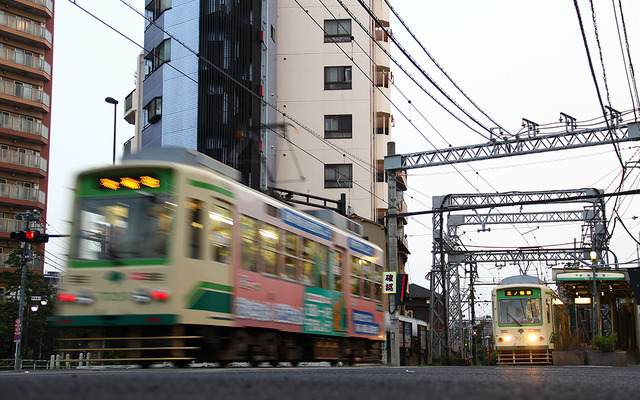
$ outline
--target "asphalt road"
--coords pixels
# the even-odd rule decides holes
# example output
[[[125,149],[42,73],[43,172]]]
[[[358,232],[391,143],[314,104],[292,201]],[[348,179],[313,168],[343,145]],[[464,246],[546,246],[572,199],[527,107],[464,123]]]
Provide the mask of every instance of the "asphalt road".
[[[486,399],[528,400],[533,399],[636,399],[640,394],[640,364],[626,367],[462,367],[397,367],[375,366],[349,367],[207,368],[97,369],[19,372],[7,371],[0,372],[0,391],[3,399],[86,399],[90,400],[113,399],[119,400],[134,399],[290,399],[303,400],[326,399],[435,399],[439,400]]]

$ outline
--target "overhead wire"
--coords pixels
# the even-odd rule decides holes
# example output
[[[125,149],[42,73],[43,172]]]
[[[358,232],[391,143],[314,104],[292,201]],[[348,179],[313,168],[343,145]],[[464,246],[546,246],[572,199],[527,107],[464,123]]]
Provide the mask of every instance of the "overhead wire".
[[[392,41],[400,51],[421,74],[451,103],[470,119],[479,126],[489,133],[491,133],[491,130],[485,126],[468,112],[447,94],[426,72],[404,48],[388,30],[371,9],[363,0],[358,0],[359,3],[382,30],[389,36]],[[485,139],[490,140],[490,137],[476,131],[480,135]],[[339,3],[344,4],[341,0],[338,0]]]
[[[627,54],[625,54],[625,50],[623,46],[622,37],[620,29],[620,25],[616,8],[615,0],[612,0],[612,4],[620,48],[622,55],[623,62],[625,70],[625,75],[633,107],[634,117],[636,121],[638,117],[635,109],[640,106],[640,99],[638,99],[638,92],[635,83],[635,75],[634,77],[632,66],[630,68],[631,61],[629,49],[629,45],[626,33],[626,26],[623,25],[624,29],[624,34],[626,45]],[[621,0],[619,1],[621,20],[623,17]],[[629,64],[628,64],[626,55],[628,55]],[[634,94],[634,89],[635,91],[635,97]]]
[[[395,9],[390,3],[389,0],[384,0],[386,4],[401,24],[409,34],[416,42],[419,46],[434,64],[452,84],[471,104],[502,131],[509,133],[508,131],[487,114],[466,94],[446,72],[444,69],[435,59],[429,52],[422,43],[410,29]]]
[[[430,139],[425,136],[420,130],[402,110],[396,105],[391,100],[385,93],[378,88],[382,94],[396,109],[421,135],[433,148],[437,150],[437,147],[432,143]],[[298,5],[312,20],[324,33],[324,29],[315,19],[298,1],[299,0],[294,0]],[[364,31],[371,37],[371,34],[351,12],[347,7],[346,9],[347,11],[353,19],[353,20],[357,22]],[[372,82],[374,82],[363,69],[353,60],[352,60],[355,66]],[[478,190],[472,182],[468,180],[465,176],[461,174],[463,178],[473,187]],[[342,49],[340,48],[346,55],[350,58],[348,54]],[[457,168],[455,165],[451,164],[453,168],[457,170]],[[338,0],[338,2],[342,3],[341,0]],[[375,41],[375,37],[371,39]]]
[[[298,120],[292,117],[254,92],[243,84],[197,52],[165,29],[157,24],[156,21],[151,21],[142,13],[125,0],[119,0],[133,11],[152,24],[161,31],[186,49],[206,64],[225,76],[235,84],[249,93],[263,104],[273,109],[286,120],[290,120],[298,126],[343,155],[348,155],[351,160],[355,162],[357,161],[362,164],[355,163],[362,167],[364,164],[369,172],[373,172],[375,169],[373,165],[334,143],[329,141],[313,130]],[[367,188],[361,185],[358,186],[383,201],[383,199],[373,193]],[[269,127],[266,128],[285,138],[281,134]]]
[[[395,65],[412,80],[417,87],[431,98],[437,104],[457,120],[474,132],[488,140],[490,139],[468,124],[446,107],[411,75],[402,64],[401,64],[383,46],[374,39],[374,43],[386,54]],[[363,27],[349,8],[341,0],[337,0],[338,2],[349,15],[353,19],[358,22],[362,29],[368,33],[368,29]],[[392,36],[385,28],[381,26],[387,36],[394,40]],[[300,7],[304,9],[302,5]]]

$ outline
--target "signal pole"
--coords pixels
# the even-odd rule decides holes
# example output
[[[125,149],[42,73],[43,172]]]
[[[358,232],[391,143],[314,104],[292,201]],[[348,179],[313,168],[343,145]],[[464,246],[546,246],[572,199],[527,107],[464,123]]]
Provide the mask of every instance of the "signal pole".
[[[18,317],[16,324],[16,333],[14,336],[14,340],[16,343],[16,348],[14,364],[14,370],[18,372],[21,368],[20,364],[21,360],[22,325],[24,313],[25,292],[26,278],[26,269],[27,271],[26,261],[32,259],[32,253],[30,243],[24,240],[22,248],[23,249],[21,257],[21,276],[19,294]],[[36,210],[23,213],[17,213],[17,215],[23,215],[25,223],[24,230],[28,232],[31,221],[36,221],[41,218],[40,213]]]
[[[397,202],[396,171],[391,169],[388,173],[388,198],[389,204],[388,208],[387,231],[387,261],[388,271],[398,273],[397,262],[397,256],[398,252],[397,247],[398,236],[397,231]],[[389,294],[389,301],[390,325],[390,338],[389,342],[390,350],[390,365],[395,366],[400,366],[400,352],[398,306],[396,303],[395,294]],[[395,142],[389,142],[387,146],[387,151],[388,155],[395,155]]]

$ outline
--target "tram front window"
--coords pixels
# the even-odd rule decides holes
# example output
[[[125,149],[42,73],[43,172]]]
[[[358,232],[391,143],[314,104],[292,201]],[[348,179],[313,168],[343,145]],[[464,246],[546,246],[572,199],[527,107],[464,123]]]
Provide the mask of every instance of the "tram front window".
[[[128,197],[84,198],[81,203],[78,217],[78,229],[75,238],[73,259],[87,261],[116,259],[157,258],[165,257],[167,253],[169,235],[175,212],[175,205],[165,198],[139,195]]]
[[[510,325],[516,324],[521,326],[527,324],[541,324],[542,320],[541,316],[542,311],[540,298],[511,298],[507,299],[500,299],[498,304],[499,318],[499,323]]]

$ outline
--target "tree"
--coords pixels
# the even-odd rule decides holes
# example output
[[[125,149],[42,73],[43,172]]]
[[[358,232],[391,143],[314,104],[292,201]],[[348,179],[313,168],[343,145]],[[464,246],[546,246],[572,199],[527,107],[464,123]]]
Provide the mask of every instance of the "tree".
[[[48,358],[54,348],[55,328],[49,326],[46,319],[52,315],[54,304],[54,289],[44,281],[41,275],[27,269],[25,287],[25,305],[22,340],[22,358]],[[11,253],[6,262],[7,266],[15,269],[11,271],[4,271],[0,273],[0,281],[5,282],[7,286],[7,301],[0,304],[0,359],[12,359],[15,355],[15,344],[13,340],[14,336],[15,321],[18,317],[19,296],[21,275],[21,259],[23,249],[18,249]],[[47,301],[46,306],[37,301],[38,308],[37,312],[31,312],[29,307],[31,296],[39,296]]]

